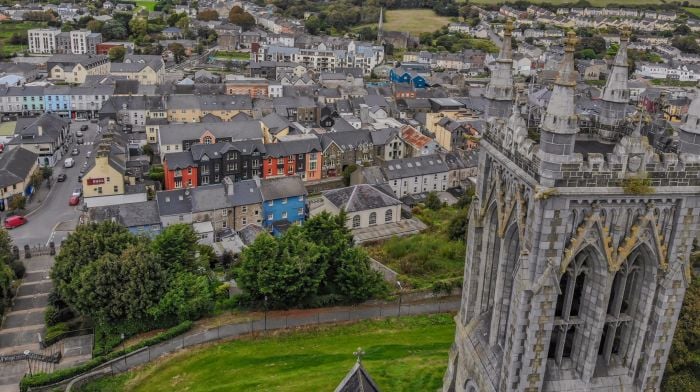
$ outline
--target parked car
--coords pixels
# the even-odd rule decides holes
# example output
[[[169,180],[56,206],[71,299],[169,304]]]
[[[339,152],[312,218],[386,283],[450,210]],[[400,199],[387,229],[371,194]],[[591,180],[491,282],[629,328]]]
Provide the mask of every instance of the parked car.
[[[25,217],[17,215],[13,215],[15,216],[10,216],[6,218],[4,225],[5,229],[12,229],[20,226],[26,223],[27,223],[27,219]]]
[[[75,161],[74,159],[69,157],[70,158],[65,159],[64,162],[64,167],[67,168],[73,167],[75,163]],[[78,154],[73,154],[76,155]]]
[[[83,173],[80,173],[77,177],[78,182],[81,182],[83,177]]]
[[[62,173],[57,176],[57,182],[63,182],[65,181],[67,177],[66,174]]]
[[[82,189],[80,188],[75,188],[73,191],[71,196],[75,196],[80,197],[82,194]]]
[[[80,196],[71,196],[69,200],[69,206],[75,206],[79,204],[80,200]]]
[[[71,155],[76,156],[80,154],[80,149],[76,148],[73,148],[71,152]]]
[[[82,131],[83,132],[88,130],[88,125],[83,125],[82,127],[81,125],[80,131]],[[79,134],[78,136],[80,136]]]
[[[77,131],[76,134],[77,137],[79,138],[84,136],[83,132],[81,131]]]
[[[91,151],[87,151],[86,156],[88,158],[92,157],[91,156]]]
[[[84,139],[82,137],[78,137],[76,141],[76,143],[80,145],[84,144]]]

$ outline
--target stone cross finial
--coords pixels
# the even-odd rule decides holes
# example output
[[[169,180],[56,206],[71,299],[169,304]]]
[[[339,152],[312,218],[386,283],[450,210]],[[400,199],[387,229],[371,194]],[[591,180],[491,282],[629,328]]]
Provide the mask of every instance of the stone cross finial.
[[[567,33],[567,37],[565,41],[565,50],[568,52],[573,52],[575,51],[575,47],[579,40],[578,39],[575,32],[571,30]]]
[[[361,363],[362,356],[366,355],[365,354],[361,347],[358,347],[356,351],[352,353],[355,357],[356,356],[358,364],[359,363]]]
[[[504,36],[508,36],[509,38],[512,34],[513,29],[514,31],[514,27],[513,20],[509,18],[508,18],[505,25],[504,30]]]
[[[621,32],[620,39],[622,41],[627,41],[627,43],[630,39],[631,33],[630,27],[628,25],[624,25]]]

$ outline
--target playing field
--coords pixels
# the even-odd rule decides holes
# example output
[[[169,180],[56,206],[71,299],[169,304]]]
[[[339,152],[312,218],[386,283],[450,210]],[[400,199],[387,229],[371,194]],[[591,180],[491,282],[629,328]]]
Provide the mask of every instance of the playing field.
[[[683,9],[688,12],[697,18],[700,18],[700,8],[696,8],[686,7]]]
[[[8,43],[13,34],[17,33],[26,37],[26,30],[35,28],[46,27],[46,23],[36,22],[2,22],[0,25],[0,36],[1,50],[4,55],[7,55],[13,53],[19,53],[28,49],[28,45],[15,45]]]
[[[444,371],[448,361],[448,351],[454,339],[454,322],[450,314],[361,322],[356,324],[285,334],[273,337],[233,341],[178,353],[136,372],[97,381],[82,388],[82,392],[113,391],[186,391],[190,392],[218,390],[223,391],[332,391],[355,363],[354,351],[360,346],[365,353],[362,363],[382,391],[434,391],[440,388]]]
[[[431,32],[439,29],[443,26],[450,23],[450,18],[446,17],[438,16],[434,11],[426,9],[407,9],[405,10],[392,10],[386,11],[384,26],[384,31],[397,31],[408,32],[413,35],[417,35],[423,32]]]

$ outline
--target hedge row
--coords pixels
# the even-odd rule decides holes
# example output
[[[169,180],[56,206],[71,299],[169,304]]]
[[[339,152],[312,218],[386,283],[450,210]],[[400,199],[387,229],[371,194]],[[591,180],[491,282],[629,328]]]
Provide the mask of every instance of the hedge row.
[[[73,367],[58,370],[52,373],[40,373],[28,376],[24,376],[20,383],[20,392],[26,392],[30,387],[33,388],[54,384],[88,372],[91,370],[104,363],[135,351],[144,347],[158,344],[182,334],[190,330],[193,325],[193,321],[185,321],[155,336],[123,350],[112,352],[108,354],[96,357],[83,364]]]

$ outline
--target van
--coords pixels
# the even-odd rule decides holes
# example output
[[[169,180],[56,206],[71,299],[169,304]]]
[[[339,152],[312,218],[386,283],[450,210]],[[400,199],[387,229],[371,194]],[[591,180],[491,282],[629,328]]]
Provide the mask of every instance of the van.
[[[64,167],[67,168],[73,167],[75,162],[73,158],[66,158],[64,162]]]
[[[12,229],[20,226],[26,223],[27,223],[27,219],[25,217],[17,215],[13,215],[15,216],[10,216],[6,218],[4,225],[5,229]]]

